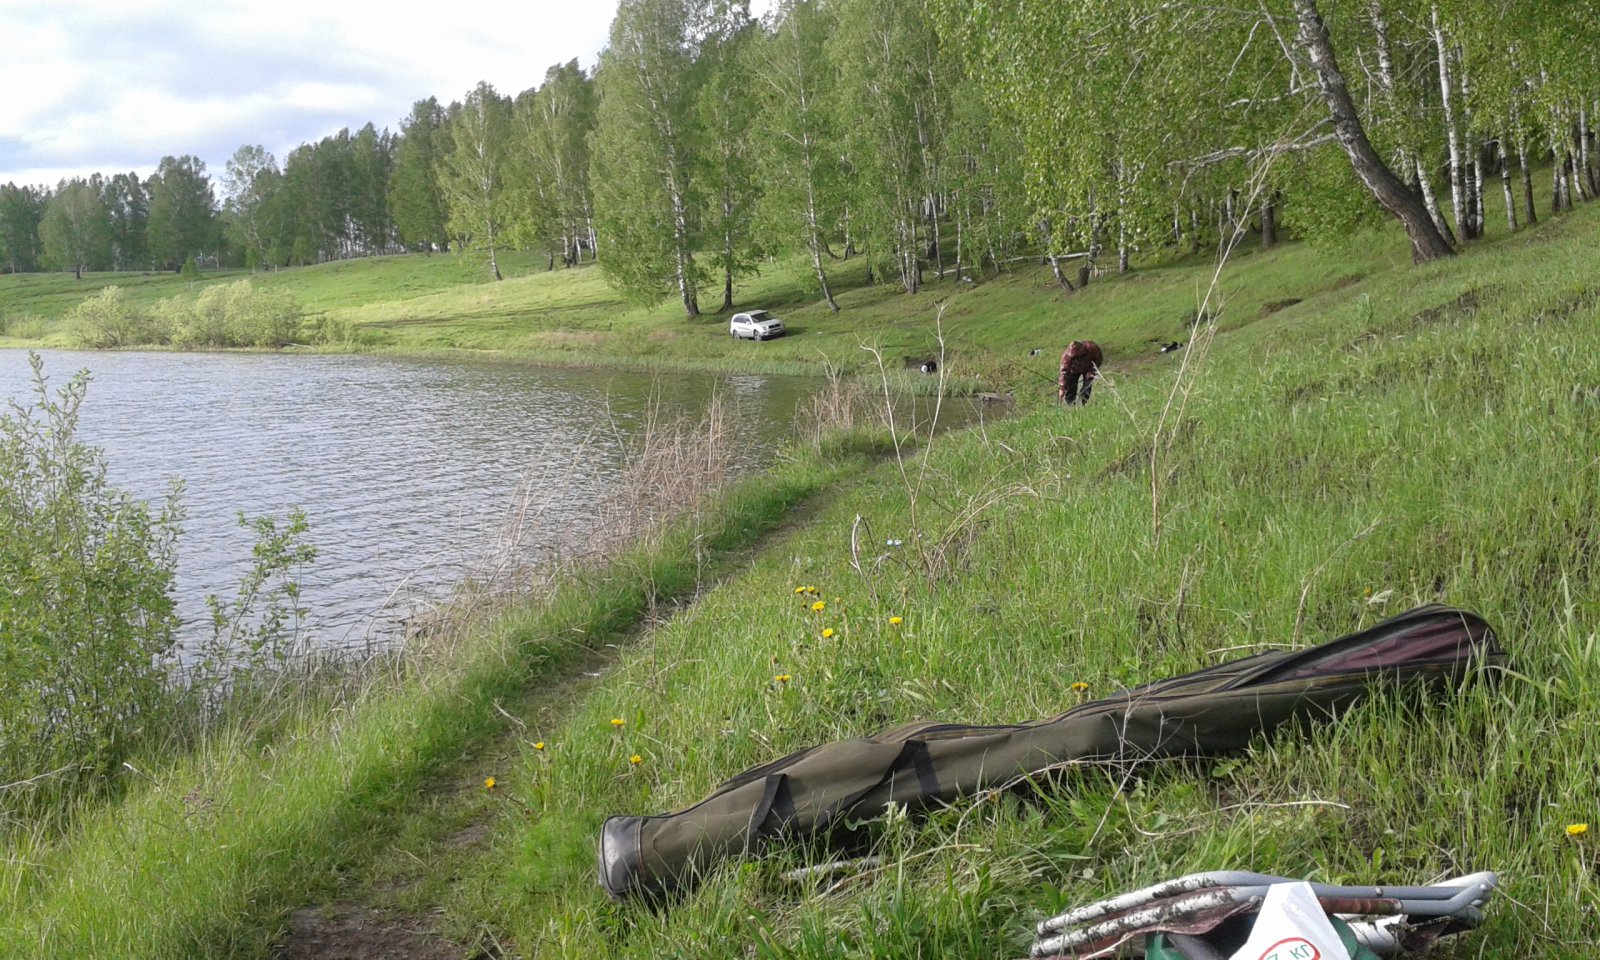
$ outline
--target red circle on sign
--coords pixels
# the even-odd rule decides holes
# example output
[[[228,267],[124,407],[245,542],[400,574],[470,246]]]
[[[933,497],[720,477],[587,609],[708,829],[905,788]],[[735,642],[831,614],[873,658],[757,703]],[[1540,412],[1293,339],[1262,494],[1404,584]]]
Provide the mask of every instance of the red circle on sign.
[[[1301,937],[1291,937],[1274,943],[1261,954],[1260,960],[1321,960],[1321,953],[1315,945]]]

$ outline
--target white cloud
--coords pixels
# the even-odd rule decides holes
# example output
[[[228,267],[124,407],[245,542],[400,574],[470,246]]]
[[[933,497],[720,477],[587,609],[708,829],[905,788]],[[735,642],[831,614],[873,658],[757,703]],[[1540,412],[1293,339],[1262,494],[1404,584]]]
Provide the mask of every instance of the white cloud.
[[[11,94],[0,102],[0,182],[51,183],[66,175],[153,169],[162,155],[191,153],[200,156],[215,174],[238,145],[259,142],[280,157],[295,145],[368,123],[395,128],[417,98],[458,99],[481,79],[510,94],[538,84],[549,65],[575,58],[589,67],[604,42],[616,4],[543,0],[466,0],[347,5],[334,0],[285,0],[269,5],[228,0],[183,5],[172,0],[75,0],[71,4],[0,0],[0,87]]]

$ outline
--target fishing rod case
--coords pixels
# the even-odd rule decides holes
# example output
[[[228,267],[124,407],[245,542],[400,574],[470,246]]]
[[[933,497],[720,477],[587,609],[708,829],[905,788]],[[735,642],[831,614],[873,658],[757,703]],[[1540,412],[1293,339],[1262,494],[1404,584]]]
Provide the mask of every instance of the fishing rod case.
[[[1245,749],[1256,737],[1291,721],[1324,719],[1359,701],[1380,684],[1412,680],[1452,686],[1475,664],[1504,659],[1491,627],[1477,614],[1430,604],[1385,620],[1366,630],[1305,650],[1263,653],[1084,703],[1050,719],[1025,724],[980,726],[918,721],[874,735],[811,747],[737,775],[700,802],[680,811],[652,816],[612,816],[602,826],[599,847],[600,883],[612,897],[665,895],[691,886],[697,877],[726,857],[759,852],[773,842],[825,835],[849,821],[872,818],[893,802],[915,813],[1070,762],[1142,760],[1215,754]]]

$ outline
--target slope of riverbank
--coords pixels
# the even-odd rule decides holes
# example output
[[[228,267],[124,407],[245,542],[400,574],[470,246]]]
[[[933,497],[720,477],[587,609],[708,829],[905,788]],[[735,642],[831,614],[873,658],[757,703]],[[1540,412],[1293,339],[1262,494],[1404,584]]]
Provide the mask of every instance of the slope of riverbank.
[[[1296,247],[1241,258],[1224,279],[1218,329],[1179,352],[1116,365],[1088,408],[1037,407],[870,467],[857,442],[803,455],[658,547],[481,628],[450,672],[407,677],[346,712],[316,715],[270,743],[237,738],[199,757],[168,763],[120,807],[85,812],[72,831],[18,847],[0,867],[0,947],[34,956],[309,956],[290,929],[306,917],[366,916],[429,932],[463,956],[995,957],[1024,955],[1033,920],[1071,904],[1197,870],[1241,868],[1341,882],[1411,883],[1478,869],[1498,869],[1507,883],[1481,931],[1455,939],[1443,956],[1573,957],[1589,950],[1600,883],[1591,822],[1600,830],[1600,761],[1589,743],[1600,709],[1600,204],[1590,206],[1421,269],[1400,264],[1395,235],[1333,255]],[[608,902],[595,884],[594,840],[606,813],[653,813],[691,803],[733,773],[799,747],[921,718],[992,723],[1044,717],[1088,697],[1261,650],[1316,643],[1433,599],[1476,609],[1500,630],[1511,666],[1449,698],[1385,698],[1222,763],[1074,770],[1037,798],[986,796],[919,823],[888,819],[872,827],[878,866],[795,884],[783,875],[814,852],[791,848],[715,872],[668,911]],[[1175,338],[1212,276],[1205,264],[1147,270],[1064,300],[1038,288],[1031,322],[947,311],[946,320],[1008,361],[1083,329],[1127,356],[1147,337]],[[615,650],[550,710],[528,692],[592,647]],[[833,492],[804,526],[753,555],[739,552],[799,501]],[[822,610],[798,602],[796,586],[818,587]]]
[[[510,357],[551,364],[630,366],[804,374],[877,367],[877,359],[862,347],[878,349],[900,386],[927,386],[905,372],[905,362],[938,356],[941,328],[951,379],[967,389],[992,389],[1053,380],[1061,348],[1074,337],[1099,340],[1114,366],[1154,352],[1159,343],[1186,340],[1212,271],[1206,255],[1144,266],[1124,276],[1108,275],[1075,294],[1063,293],[1046,268],[1028,260],[975,283],[936,279],[914,296],[887,285],[867,285],[859,258],[835,266],[841,312],[833,314],[801,285],[796,262],[773,262],[739,288],[739,309],[767,308],[785,318],[790,335],[764,344],[730,339],[725,311],[689,321],[674,302],[648,308],[626,302],[610,288],[597,265],[547,272],[544,259],[522,254],[501,261],[508,280],[490,283],[474,255],[379,257],[253,275],[251,283],[291,293],[306,312],[302,338],[310,349]],[[1366,276],[1395,268],[1406,260],[1404,240],[1386,231],[1331,252],[1289,243],[1263,254],[1247,242],[1234,256],[1221,290],[1229,305],[1222,322],[1229,330],[1332,293]],[[249,274],[223,272],[192,285],[173,275],[90,274],[81,282],[68,275],[0,275],[0,346],[70,345],[74,335],[66,319],[74,305],[109,285],[121,285],[132,308],[148,310],[161,297],[190,296],[208,284],[236,281]]]

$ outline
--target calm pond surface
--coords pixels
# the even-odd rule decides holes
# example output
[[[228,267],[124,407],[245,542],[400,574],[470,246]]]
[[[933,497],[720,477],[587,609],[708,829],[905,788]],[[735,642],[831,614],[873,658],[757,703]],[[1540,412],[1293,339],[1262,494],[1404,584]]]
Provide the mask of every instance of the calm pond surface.
[[[528,505],[538,516],[525,547],[538,554],[579,542],[595,528],[598,502],[612,486],[654,408],[658,420],[702,416],[713,392],[722,397],[744,471],[761,467],[792,434],[795,406],[816,384],[806,379],[743,375],[649,374],[351,356],[42,352],[53,389],[84,367],[94,376],[82,412],[80,439],[104,449],[112,483],[142,498],[160,498],[176,478],[184,482],[177,597],[187,643],[207,634],[206,594],[233,597],[254,539],[236,520],[304,508],[318,557],[302,581],[314,645],[360,649],[395,637],[398,618],[440,598],[495,551],[523,478],[529,477]],[[27,400],[32,382],[25,351],[0,350],[0,400]]]

